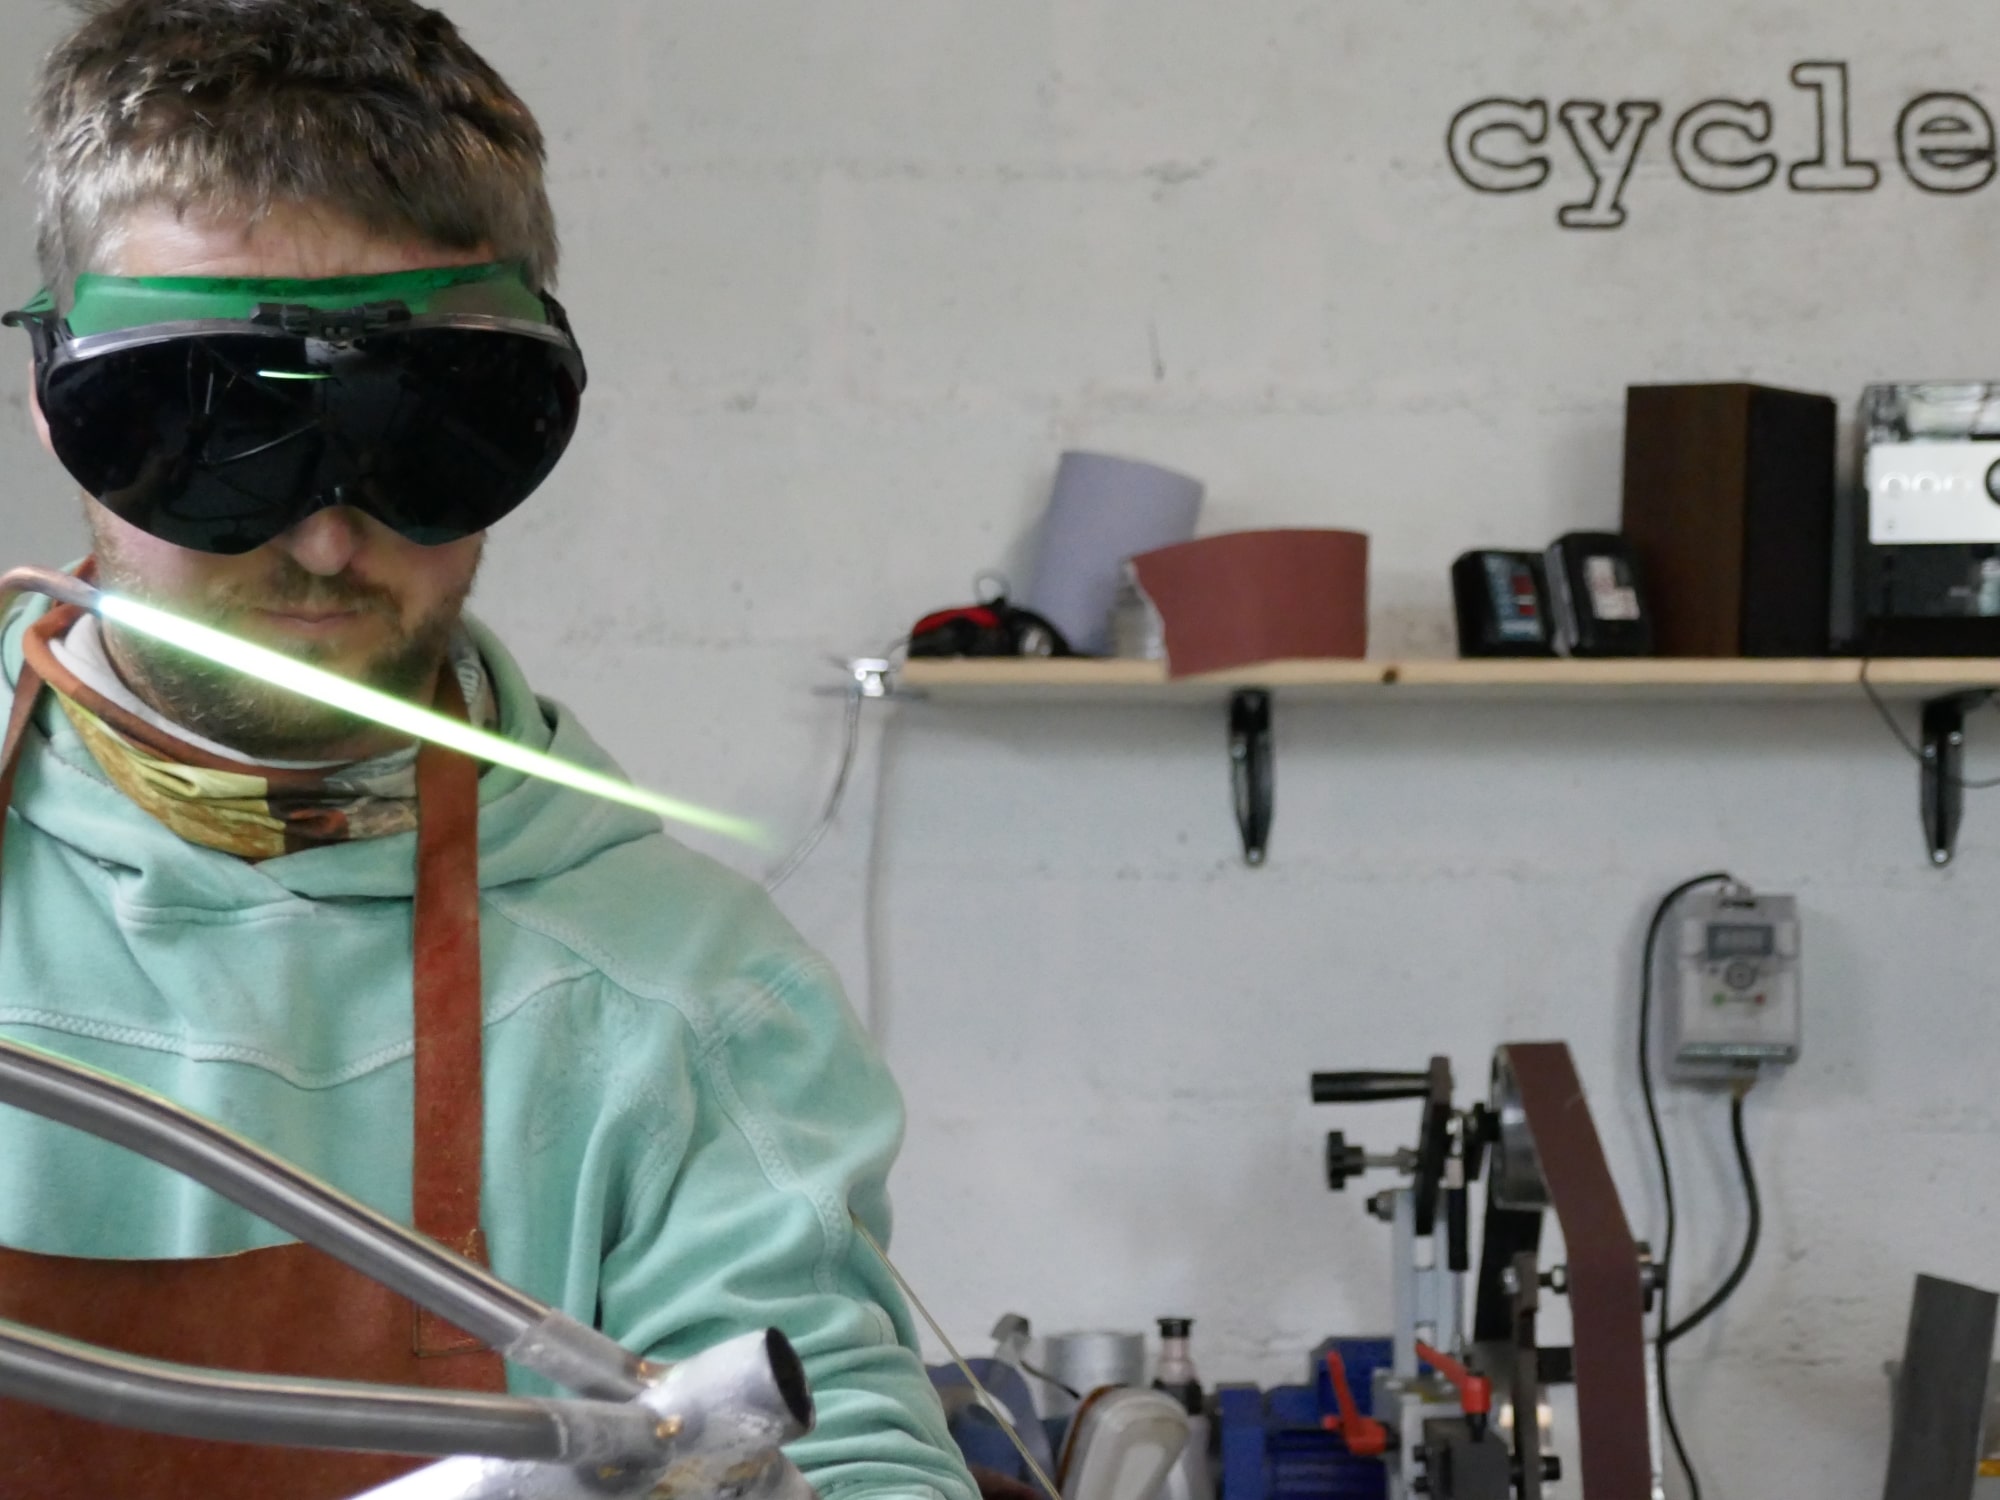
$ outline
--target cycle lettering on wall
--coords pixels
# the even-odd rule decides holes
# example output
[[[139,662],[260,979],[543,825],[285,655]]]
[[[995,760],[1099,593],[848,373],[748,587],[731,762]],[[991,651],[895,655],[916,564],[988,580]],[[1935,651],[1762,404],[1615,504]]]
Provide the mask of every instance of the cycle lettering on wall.
[[[1598,101],[1572,98],[1551,111],[1547,100],[1488,97],[1468,105],[1454,115],[1445,138],[1449,160],[1460,179],[1478,192],[1504,194],[1534,191],[1550,178],[1555,145],[1551,114],[1590,178],[1588,197],[1560,206],[1556,221],[1565,229],[1615,229],[1627,222],[1624,194],[1641,150],[1665,110],[1658,100]],[[1990,112],[1968,93],[1927,91],[1909,100],[1897,116],[1893,137],[1898,164],[1907,181],[1925,193],[1959,195],[1983,189],[1996,175],[1996,130]],[[1774,116],[1771,102],[1717,97],[1696,102],[1676,116],[1668,137],[1673,164],[1686,184],[1703,192],[1733,194],[1763,189],[1779,179],[1781,163],[1771,144]],[[1816,113],[1816,148],[1811,156],[1785,164],[1784,179],[1791,191],[1816,193],[1866,193],[1879,187],[1884,175],[1879,161],[1858,154],[1850,122],[1848,67],[1844,61],[1806,61],[1790,69],[1791,83],[1805,95],[1797,104]]]

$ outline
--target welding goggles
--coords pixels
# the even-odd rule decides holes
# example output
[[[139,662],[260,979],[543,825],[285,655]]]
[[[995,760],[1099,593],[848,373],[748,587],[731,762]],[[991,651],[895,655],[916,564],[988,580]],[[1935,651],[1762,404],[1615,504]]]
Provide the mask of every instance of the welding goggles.
[[[519,506],[551,472],[574,432],[586,376],[582,355],[556,299],[534,289],[516,264],[493,264],[325,280],[78,277],[72,308],[63,316],[47,292],[0,322],[26,327],[33,345],[36,388],[57,457],[82,487],[121,519],[175,546],[233,555],[262,546],[322,508],[352,505],[419,545],[439,545],[483,531]]]

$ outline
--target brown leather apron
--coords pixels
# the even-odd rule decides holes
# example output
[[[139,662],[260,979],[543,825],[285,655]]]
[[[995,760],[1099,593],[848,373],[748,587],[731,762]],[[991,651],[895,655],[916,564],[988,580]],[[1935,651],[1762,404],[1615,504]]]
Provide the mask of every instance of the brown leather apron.
[[[165,1261],[115,1261],[46,1256],[0,1248],[0,1317],[146,1357],[247,1372],[497,1392],[506,1389],[502,1358],[455,1328],[309,1246],[292,1244],[219,1258]],[[417,764],[419,823],[414,922],[415,1109],[412,1195],[414,1224],[422,1233],[484,1263],[480,1191],[483,1110],[477,868],[478,767],[463,755],[426,744]],[[0,1399],[0,1497],[22,1500],[340,1500],[419,1466],[409,1458],[262,1448],[133,1432]],[[24,665],[0,755],[0,835],[42,680]],[[66,630],[78,612],[59,606],[32,627],[47,639]]]

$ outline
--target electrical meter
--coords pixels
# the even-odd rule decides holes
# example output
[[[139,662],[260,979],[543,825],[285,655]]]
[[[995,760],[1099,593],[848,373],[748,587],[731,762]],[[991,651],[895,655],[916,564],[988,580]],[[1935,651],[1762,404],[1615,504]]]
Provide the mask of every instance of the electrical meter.
[[[1681,1082],[1723,1082],[1796,1061],[1801,1045],[1800,943],[1796,898],[1785,895],[1758,895],[1739,885],[1688,895],[1676,907],[1663,945],[1664,1048],[1670,1076]]]

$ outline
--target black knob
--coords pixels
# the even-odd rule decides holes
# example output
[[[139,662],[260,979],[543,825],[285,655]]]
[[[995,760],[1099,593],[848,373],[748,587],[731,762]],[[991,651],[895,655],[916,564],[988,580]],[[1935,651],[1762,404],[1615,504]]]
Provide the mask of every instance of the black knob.
[[[1349,1179],[1363,1174],[1366,1169],[1366,1154],[1364,1146],[1347,1144],[1343,1132],[1333,1131],[1327,1135],[1325,1165],[1327,1185],[1332,1191],[1341,1192]]]

